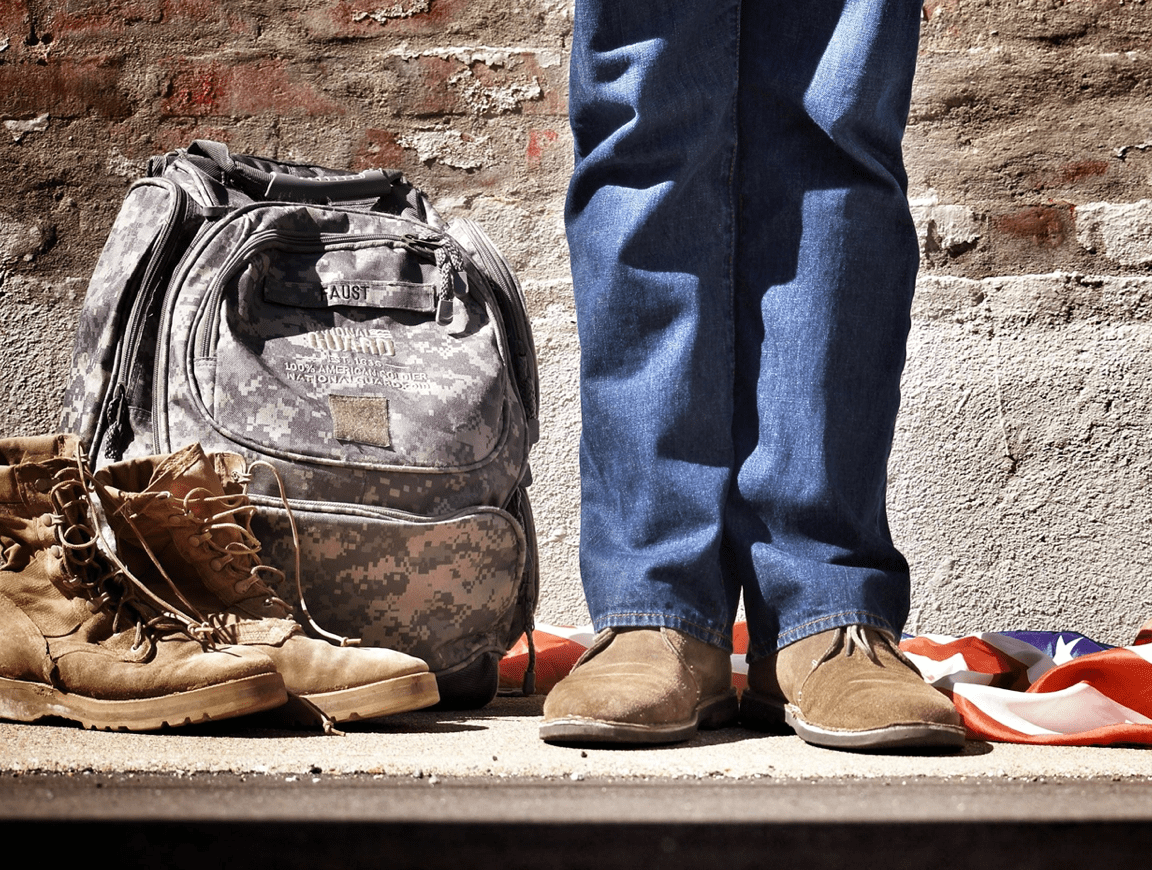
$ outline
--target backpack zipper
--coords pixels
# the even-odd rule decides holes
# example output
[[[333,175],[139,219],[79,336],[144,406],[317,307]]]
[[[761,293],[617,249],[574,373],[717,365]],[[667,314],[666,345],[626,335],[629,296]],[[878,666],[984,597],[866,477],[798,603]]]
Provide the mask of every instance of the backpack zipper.
[[[162,293],[166,277],[170,274],[179,246],[170,244],[172,239],[184,226],[190,216],[188,197],[184,190],[174,183],[155,181],[149,183],[166,188],[173,201],[167,218],[158,236],[153,240],[145,269],[130,310],[114,369],[118,373],[103,415],[105,430],[102,437],[105,457],[114,461],[120,460],[127,445],[124,440],[131,434],[128,388],[136,372],[139,349],[145,326],[158,293]]]
[[[517,380],[527,415],[530,432],[530,443],[535,444],[539,437],[538,366],[527,310],[527,302],[523,290],[507,262],[495,247],[485,232],[472,220],[459,217],[450,224],[449,230],[462,236],[470,251],[476,255],[480,272],[487,278],[501,297],[501,313],[513,332],[514,345],[511,349],[522,371]]]

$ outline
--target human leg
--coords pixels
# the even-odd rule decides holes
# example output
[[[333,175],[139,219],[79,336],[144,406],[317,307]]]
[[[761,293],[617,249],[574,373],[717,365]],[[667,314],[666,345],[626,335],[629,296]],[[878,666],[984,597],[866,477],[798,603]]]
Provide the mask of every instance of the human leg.
[[[732,458],[731,435],[733,209],[731,183],[734,156],[738,1],[615,3],[583,0],[577,6],[572,63],[571,114],[577,155],[567,213],[581,349],[582,441],[581,572],[595,627],[667,626],[719,647],[729,647],[737,590],[721,576],[717,554]]]
[[[926,685],[890,641],[899,635],[908,609],[908,567],[890,538],[885,511],[886,464],[894,427],[918,254],[906,200],[900,142],[907,113],[919,27],[919,3],[904,0],[814,0],[806,5],[746,2],[741,61],[738,249],[736,284],[735,474],[725,516],[724,568],[743,583],[751,642],[745,718],[761,726],[787,720],[806,740],[824,745],[857,748],[957,744],[964,732],[948,701]]]
[[[915,63],[919,10],[916,0],[815,0],[807,4],[746,3],[740,91],[741,146],[737,179],[741,190],[736,303],[736,414],[733,425],[737,470],[726,511],[726,566],[743,584],[754,658],[827,628],[860,623],[898,634],[907,611],[908,566],[892,543],[885,515],[886,463],[894,429],[918,252],[906,199],[900,146]]]
[[[746,3],[747,21],[736,8],[622,9],[590,0],[578,9],[573,65],[572,111],[578,156],[567,212],[582,346],[582,576],[596,627],[610,630],[547,702],[542,732],[564,723],[603,722],[612,706],[603,685],[640,671],[611,632],[625,626],[665,626],[700,641],[726,645],[737,586],[743,583],[753,641],[753,677],[775,668],[777,648],[829,629],[864,624],[893,634],[904,620],[908,591],[907,565],[891,543],[884,514],[884,475],[895,415],[916,259],[899,150],[915,53],[916,9],[907,2]],[[661,694],[691,683],[663,652]],[[728,123],[738,116],[739,164],[733,165]],[[732,187],[740,192],[738,237],[730,231]],[[869,663],[881,659],[867,642],[840,646],[867,651]],[[715,657],[716,647],[698,644],[698,655]],[[738,76],[729,61],[741,44]],[[637,721],[653,710],[628,713]]]
[[[723,725],[737,713],[728,655],[738,587],[718,569],[723,507],[731,467],[733,175],[739,0],[617,3],[606,0],[581,0],[577,5],[570,98],[576,157],[567,215],[582,356],[582,490],[581,569],[588,605],[600,635],[570,676],[552,690],[540,736],[552,741],[665,742],[687,738],[701,725]]]

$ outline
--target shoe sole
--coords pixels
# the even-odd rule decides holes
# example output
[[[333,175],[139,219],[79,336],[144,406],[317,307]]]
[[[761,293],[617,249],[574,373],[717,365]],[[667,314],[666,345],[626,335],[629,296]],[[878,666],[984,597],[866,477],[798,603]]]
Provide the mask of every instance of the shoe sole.
[[[865,750],[939,749],[963,747],[966,737],[965,727],[933,723],[895,724],[878,729],[854,731],[844,731],[824,729],[806,722],[796,713],[790,704],[785,713],[785,720],[801,739],[810,744],[832,749]]]
[[[327,718],[336,723],[372,718],[421,709],[434,705],[440,700],[435,675],[429,672],[422,672],[332,692],[303,694],[299,696],[320,710]]]
[[[263,674],[152,698],[112,700],[98,699],[60,691],[52,686],[0,678],[0,718],[22,722],[33,722],[50,716],[76,721],[88,729],[116,731],[147,731],[224,719],[272,709],[286,703],[287,695],[280,674]]]
[[[859,750],[943,749],[963,747],[966,739],[966,729],[962,726],[955,726],[938,723],[918,723],[896,724],[876,729],[852,731],[825,729],[805,721],[795,706],[773,701],[746,690],[741,705],[741,720],[747,727],[779,734],[793,732],[807,743],[825,748]]]
[[[647,744],[651,745],[678,742],[689,739],[701,729],[719,729],[735,722],[739,714],[739,703],[734,689],[730,692],[701,704],[692,719],[684,722],[660,725],[649,725],[576,717],[559,718],[542,723],[539,729],[539,737],[547,743],[582,744]]]

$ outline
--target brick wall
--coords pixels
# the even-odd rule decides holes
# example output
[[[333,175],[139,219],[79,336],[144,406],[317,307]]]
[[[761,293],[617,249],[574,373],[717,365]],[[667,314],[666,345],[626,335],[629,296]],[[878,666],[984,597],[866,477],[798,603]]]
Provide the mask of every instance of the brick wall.
[[[974,0],[929,2],[925,7],[920,63],[907,140],[912,202],[924,258],[889,486],[893,529],[914,567],[913,629],[954,631],[1011,627],[1074,629],[1117,643],[1129,642],[1152,608],[1146,577],[1152,557],[1148,485],[1152,448],[1152,322],[1152,53],[1152,8],[1131,0],[1023,0],[1010,4]]]
[[[1148,296],[1152,279],[1152,115],[1149,107],[1151,11],[1133,0],[1021,0],[1013,4],[928,0],[908,140],[910,192],[922,244],[923,266],[891,484],[892,526],[915,567],[915,627],[940,631],[1022,626],[1072,628],[1122,643],[1152,608],[1145,580],[1152,527],[1145,482],[1152,457]],[[577,575],[576,342],[560,214],[570,159],[565,82],[571,14],[567,0],[450,0],[238,2],[194,0],[0,0],[0,300],[0,432],[19,434],[53,429],[83,287],[125,190],[149,156],[203,137],[226,140],[234,150],[353,167],[395,165],[431,193],[443,211],[478,219],[508,255],[528,290],[542,360],[544,435],[533,463],[543,559],[543,619],[578,622],[585,618]]]

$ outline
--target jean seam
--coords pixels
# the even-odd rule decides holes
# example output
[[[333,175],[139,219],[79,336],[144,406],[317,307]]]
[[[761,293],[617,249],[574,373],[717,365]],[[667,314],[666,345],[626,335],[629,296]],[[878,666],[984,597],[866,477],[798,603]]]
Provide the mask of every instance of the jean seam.
[[[832,628],[843,627],[853,624],[861,624],[892,633],[894,637],[898,636],[888,619],[872,612],[859,610],[847,610],[813,619],[780,634],[776,648],[770,648],[760,644],[749,647],[747,658],[751,662],[773,655],[781,648],[810,636]],[[854,618],[852,622],[841,622],[825,628],[828,623],[834,623],[846,617]]]
[[[668,621],[691,627],[715,639],[718,642],[714,644],[731,650],[732,642],[730,630],[726,633],[717,632],[714,628],[703,625],[681,616],[667,613],[636,611],[624,611],[605,614],[596,620],[595,627],[598,633],[604,627],[614,628],[641,627],[629,625],[611,625],[610,621],[619,618],[651,618],[659,620]],[[657,622],[650,627],[670,627]]]

